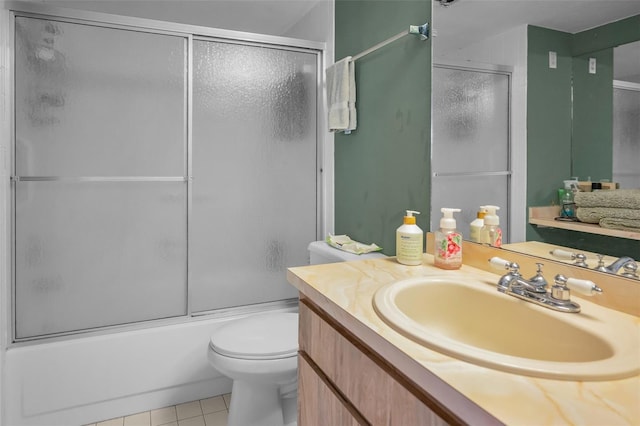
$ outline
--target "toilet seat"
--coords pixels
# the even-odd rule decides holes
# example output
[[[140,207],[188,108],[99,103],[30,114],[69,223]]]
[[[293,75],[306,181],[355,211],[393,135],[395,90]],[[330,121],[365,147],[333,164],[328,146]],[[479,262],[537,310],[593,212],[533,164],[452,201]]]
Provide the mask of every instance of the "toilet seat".
[[[260,360],[280,359],[297,356],[298,346],[298,313],[269,313],[255,315],[232,321],[220,327],[210,337],[210,348],[221,355],[233,358]]]

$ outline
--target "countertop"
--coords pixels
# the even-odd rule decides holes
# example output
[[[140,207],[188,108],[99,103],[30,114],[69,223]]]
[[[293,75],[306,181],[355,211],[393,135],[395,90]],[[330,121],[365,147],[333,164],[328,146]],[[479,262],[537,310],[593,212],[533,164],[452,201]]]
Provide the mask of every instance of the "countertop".
[[[420,387],[471,423],[476,425],[475,416],[485,412],[504,424],[519,425],[566,424],[573,425],[640,425],[640,376],[612,381],[577,382],[536,378],[494,370],[456,359],[425,347],[398,333],[377,316],[372,305],[373,294],[383,285],[412,277],[449,274],[468,276],[494,286],[500,276],[466,265],[457,271],[446,271],[433,267],[433,257],[425,253],[423,266],[405,266],[396,262],[395,258],[377,259],[289,268],[288,279],[298,290]],[[582,314],[587,315],[594,305],[586,299],[576,298],[582,306]],[[627,320],[635,323],[640,334],[640,318],[620,312]]]

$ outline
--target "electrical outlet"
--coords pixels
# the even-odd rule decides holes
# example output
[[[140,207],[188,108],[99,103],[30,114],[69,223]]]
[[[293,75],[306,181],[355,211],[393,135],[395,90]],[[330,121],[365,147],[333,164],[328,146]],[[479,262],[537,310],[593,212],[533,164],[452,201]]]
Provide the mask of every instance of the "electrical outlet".
[[[554,69],[558,68],[557,67],[557,53],[554,51],[549,51],[549,68]]]
[[[592,74],[596,74],[596,58],[589,58],[589,73]]]

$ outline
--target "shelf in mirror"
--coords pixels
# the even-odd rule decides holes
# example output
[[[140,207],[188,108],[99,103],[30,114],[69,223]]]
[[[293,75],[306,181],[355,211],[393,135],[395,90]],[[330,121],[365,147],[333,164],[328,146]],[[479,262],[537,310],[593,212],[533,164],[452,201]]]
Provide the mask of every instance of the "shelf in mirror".
[[[558,221],[554,219],[560,215],[560,206],[543,206],[541,207],[529,207],[529,223],[537,226],[570,230],[588,233],[636,240],[640,240],[640,232],[614,229],[604,228],[596,224],[592,224],[579,222],[563,221]]]

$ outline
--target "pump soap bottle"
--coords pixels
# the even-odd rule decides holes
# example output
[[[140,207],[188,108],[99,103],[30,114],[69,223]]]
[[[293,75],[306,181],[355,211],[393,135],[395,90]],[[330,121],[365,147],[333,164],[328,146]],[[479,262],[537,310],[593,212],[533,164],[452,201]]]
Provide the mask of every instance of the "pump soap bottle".
[[[421,214],[417,211],[407,210],[406,215],[403,219],[403,225],[396,229],[396,253],[398,262],[405,265],[414,266],[422,264],[423,250],[423,231],[416,224],[416,219],[412,214]]]
[[[460,212],[460,209],[446,208],[440,208],[443,215],[440,221],[440,228],[435,234],[435,242],[434,265],[442,269],[447,269],[451,270],[460,268],[462,264],[462,235],[456,231],[456,221],[453,217],[453,212]]]
[[[486,205],[488,206],[482,206],[487,212],[484,218],[484,225],[481,232],[482,243],[488,243],[492,246],[497,247],[502,247],[502,232],[499,226],[499,218],[497,215],[496,211],[500,209],[498,206]]]
[[[470,223],[470,236],[469,234],[470,241],[480,243],[484,242],[481,237],[481,231],[484,225],[484,218],[486,214],[486,210],[481,206],[479,210],[478,210],[476,219]]]

